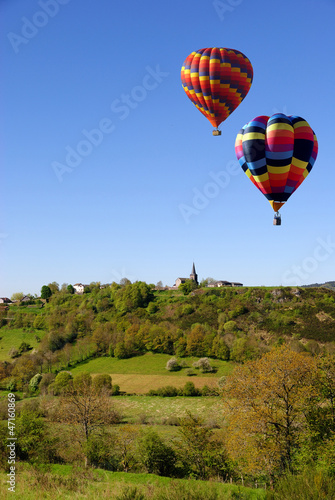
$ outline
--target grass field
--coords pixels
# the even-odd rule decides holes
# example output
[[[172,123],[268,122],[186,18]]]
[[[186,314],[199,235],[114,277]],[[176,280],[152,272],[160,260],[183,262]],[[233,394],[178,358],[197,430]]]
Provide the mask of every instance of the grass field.
[[[201,388],[205,385],[216,388],[218,379],[222,376],[226,375],[232,371],[234,364],[225,361],[217,360],[211,360],[211,365],[217,369],[216,373],[204,374],[197,370],[193,370],[196,376],[186,376],[186,370],[192,367],[192,363],[199,358],[191,357],[182,359],[188,365],[181,370],[176,372],[168,372],[165,367],[167,362],[172,356],[165,354],[158,354],[148,353],[144,355],[128,359],[118,359],[110,357],[102,357],[83,363],[71,370],[73,375],[83,372],[89,372],[93,374],[104,373],[109,373],[112,377],[112,383],[120,386],[121,391],[133,394],[145,394],[151,389],[156,389],[164,386],[171,385],[180,388],[184,386],[186,382],[192,381],[197,388]]]
[[[30,467],[19,467],[17,472],[15,494],[7,491],[7,478],[4,472],[0,473],[0,499],[3,500],[19,496],[21,500],[53,499],[91,499],[100,500],[104,499],[125,500],[210,500],[229,500],[235,498],[242,500],[258,500],[265,499],[266,493],[263,489],[254,489],[209,481],[202,481],[166,478],[150,474],[141,474],[114,472],[98,470],[85,470],[64,465],[55,465],[49,470],[37,470]]]
[[[147,415],[149,423],[162,424],[167,418],[174,417],[180,417],[185,416],[186,412],[189,411],[201,417],[206,421],[215,421],[219,423],[223,422],[222,402],[220,397],[161,397],[139,396],[117,396],[112,398],[115,407],[123,416],[125,421],[132,423],[137,423]]]
[[[35,335],[37,335],[42,339],[45,334],[45,332],[38,330],[30,332],[22,328],[8,328],[4,327],[0,329],[0,361],[10,360],[8,353],[12,347],[18,348],[23,341],[29,344],[33,348],[37,347],[38,343],[35,338]]]

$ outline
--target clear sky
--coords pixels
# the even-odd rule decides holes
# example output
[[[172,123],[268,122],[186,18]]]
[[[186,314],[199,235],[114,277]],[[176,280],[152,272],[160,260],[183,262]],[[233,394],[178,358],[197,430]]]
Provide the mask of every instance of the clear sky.
[[[42,285],[55,281],[59,283],[117,282],[122,278],[172,285],[177,277],[188,277],[194,260],[199,279],[210,277],[253,285],[294,285],[335,280],[334,177],[334,133],[333,126],[335,69],[334,0],[191,0],[160,2],[149,0],[137,1],[85,0],[0,0],[2,78],[1,107],[2,165],[0,207],[0,245],[1,259],[0,296],[10,296],[15,292],[39,294]],[[244,124],[259,115],[271,115],[277,112],[301,116],[307,120],[318,136],[319,152],[313,171],[281,210],[282,227],[272,226],[273,212],[267,200],[250,182],[237,164],[234,148],[236,134]],[[180,71],[183,61],[194,50],[213,46],[233,48],[245,53],[253,65],[254,79],[250,92],[242,103],[221,126],[222,137],[213,137],[211,124],[190,102],[181,86]]]

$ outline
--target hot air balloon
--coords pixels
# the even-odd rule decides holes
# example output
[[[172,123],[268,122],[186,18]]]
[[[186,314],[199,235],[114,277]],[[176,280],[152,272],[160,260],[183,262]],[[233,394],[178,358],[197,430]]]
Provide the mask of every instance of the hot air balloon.
[[[289,116],[279,113],[271,116],[258,116],[244,126],[237,135],[235,145],[235,151],[241,167],[253,183],[267,198],[275,212],[274,225],[281,225],[279,210],[305,179],[311,170],[317,157],[318,145],[316,136],[306,120],[298,116]]]
[[[215,48],[206,48],[192,52],[185,60],[181,70],[181,78],[183,87],[188,97],[199,110],[210,122],[217,129],[213,131],[213,135],[222,135],[218,129],[219,125],[236,109],[245,97],[250,89],[253,77],[253,69],[249,60],[245,55],[238,51],[233,49],[213,47]]]

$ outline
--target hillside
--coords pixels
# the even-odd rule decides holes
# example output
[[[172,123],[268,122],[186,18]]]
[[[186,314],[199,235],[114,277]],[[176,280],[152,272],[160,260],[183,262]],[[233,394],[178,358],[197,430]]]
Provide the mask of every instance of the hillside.
[[[313,353],[325,348],[331,350],[335,337],[335,291],[322,287],[287,287],[199,288],[185,296],[180,290],[154,290],[153,286],[140,282],[123,286],[115,284],[102,289],[98,287],[82,295],[58,292],[53,295],[45,305],[38,300],[28,305],[11,305],[0,310],[0,360],[18,360],[25,352],[36,357],[36,350],[45,355],[39,362],[45,367],[51,365],[57,370],[90,358],[108,355],[120,359],[129,358],[150,352],[179,356],[209,357],[239,362],[254,358],[276,345],[287,342],[297,351],[308,350]]]
[[[303,286],[307,288],[310,287],[316,288],[320,287],[324,287],[333,290],[335,290],[335,281],[329,281],[322,284],[314,283],[315,284],[305,285]]]

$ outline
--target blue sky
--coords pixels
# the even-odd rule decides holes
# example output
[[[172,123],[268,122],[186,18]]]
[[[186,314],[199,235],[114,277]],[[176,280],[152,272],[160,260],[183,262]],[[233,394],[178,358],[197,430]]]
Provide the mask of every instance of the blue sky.
[[[163,3],[150,0],[119,2],[104,0],[13,0],[0,2],[1,30],[2,87],[1,112],[2,154],[0,244],[1,259],[0,296],[10,296],[15,292],[39,294],[42,285],[54,281],[61,283],[117,282],[122,278],[172,285],[178,276],[189,276],[194,261],[200,279],[208,277],[241,282],[247,285],[290,285],[335,280],[334,182],[332,113],[334,106],[334,28],[335,2],[331,0],[284,0],[280,2],[236,0],[209,1],[199,0]],[[277,112],[301,116],[307,120],[319,139],[319,154],[311,174],[282,209],[282,227],[272,226],[272,207],[238,167],[234,149],[235,136],[243,125],[258,115],[271,115]],[[211,125],[190,102],[181,86],[180,71],[183,61],[194,50],[212,46],[234,48],[246,54],[254,67],[254,79],[250,92],[242,103],[221,126],[222,137],[213,137]]]

